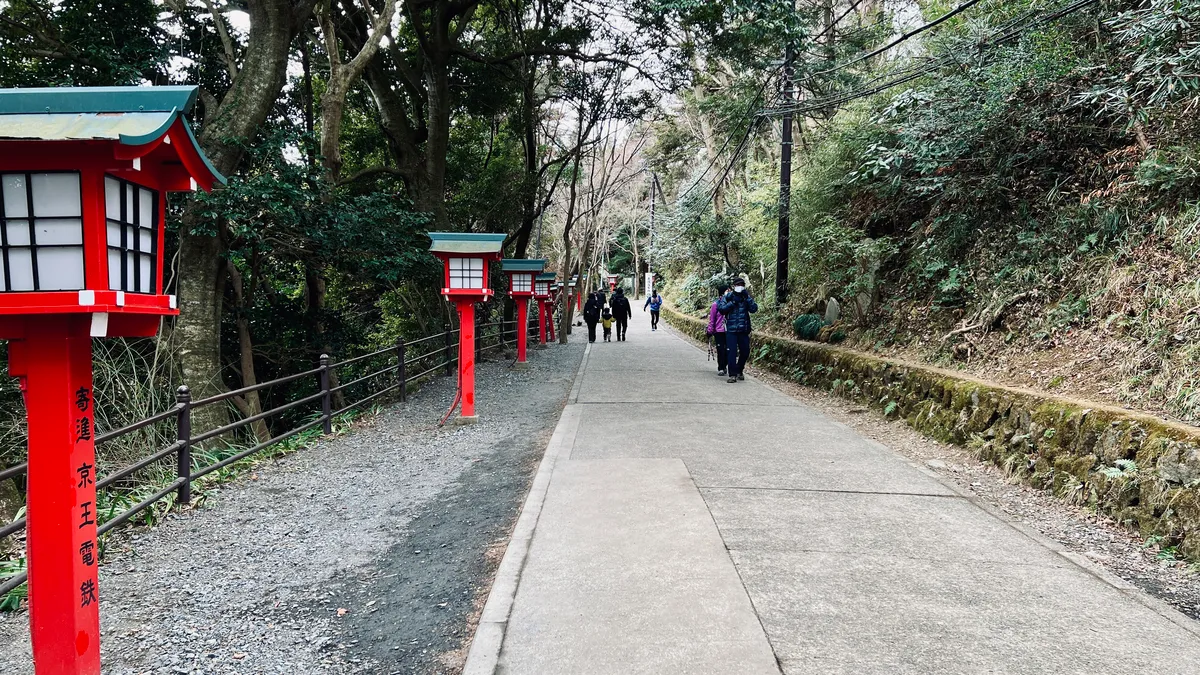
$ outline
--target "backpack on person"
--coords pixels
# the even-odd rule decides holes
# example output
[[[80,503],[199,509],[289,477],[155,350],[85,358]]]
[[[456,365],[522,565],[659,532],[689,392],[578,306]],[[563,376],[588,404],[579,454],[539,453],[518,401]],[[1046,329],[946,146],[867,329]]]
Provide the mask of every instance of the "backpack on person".
[[[612,313],[609,306],[605,305],[602,310],[601,315],[601,320],[608,320],[612,319]]]

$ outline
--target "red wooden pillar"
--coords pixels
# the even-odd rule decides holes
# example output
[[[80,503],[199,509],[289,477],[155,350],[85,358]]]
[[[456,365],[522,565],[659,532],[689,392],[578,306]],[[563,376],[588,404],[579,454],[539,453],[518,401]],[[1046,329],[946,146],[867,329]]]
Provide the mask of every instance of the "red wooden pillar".
[[[27,552],[32,648],[36,672],[57,675],[99,675],[100,659],[97,519],[92,386],[92,348],[89,330],[91,315],[31,317],[25,320],[25,339],[10,341],[10,373],[22,381],[28,418]]]
[[[470,299],[460,299],[456,302],[459,318],[460,337],[459,348],[459,358],[461,401],[461,417],[467,420],[476,420],[475,403],[475,320],[474,301]]]
[[[527,363],[526,355],[528,330],[528,313],[529,299],[523,298],[517,302],[517,317],[518,323],[517,346],[517,363]]]
[[[539,338],[540,344],[545,345],[547,344],[547,301],[543,300],[539,300],[539,310],[538,314],[539,326]]]

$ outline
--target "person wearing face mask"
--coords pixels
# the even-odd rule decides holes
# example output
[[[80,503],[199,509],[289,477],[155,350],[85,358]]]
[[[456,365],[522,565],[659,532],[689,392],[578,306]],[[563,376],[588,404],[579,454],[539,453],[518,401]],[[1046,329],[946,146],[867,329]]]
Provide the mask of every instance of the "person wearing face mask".
[[[745,280],[739,277],[733,280],[731,289],[717,301],[717,311],[725,317],[725,327],[728,353],[727,358],[728,376],[727,383],[733,383],[744,379],[744,367],[750,352],[751,314],[758,312],[757,304],[747,289]]]

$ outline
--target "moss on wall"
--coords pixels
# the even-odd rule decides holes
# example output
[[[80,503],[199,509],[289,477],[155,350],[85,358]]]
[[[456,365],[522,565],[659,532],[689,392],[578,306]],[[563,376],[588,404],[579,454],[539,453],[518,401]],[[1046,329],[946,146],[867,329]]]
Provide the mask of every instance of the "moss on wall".
[[[754,363],[805,386],[826,390],[905,420],[911,427],[938,440],[965,446],[981,459],[1001,467],[1008,475],[1049,491],[1068,501],[1093,507],[1145,536],[1158,534],[1192,560],[1200,560],[1200,430],[1113,407],[984,382],[936,368],[870,355],[843,348],[758,334],[751,353]],[[676,329],[698,340],[705,340],[705,322],[665,307],[662,314]]]

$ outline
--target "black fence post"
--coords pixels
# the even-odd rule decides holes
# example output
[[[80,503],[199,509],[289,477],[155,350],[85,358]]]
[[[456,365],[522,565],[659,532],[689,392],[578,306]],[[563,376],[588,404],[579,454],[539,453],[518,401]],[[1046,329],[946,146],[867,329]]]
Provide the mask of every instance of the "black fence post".
[[[177,477],[183,481],[177,489],[177,503],[186,505],[191,502],[191,398],[190,389],[185,385],[178,387],[176,394],[177,406]]]
[[[406,346],[403,338],[398,338],[396,342],[397,362],[397,376],[401,402],[405,402],[407,398],[406,373]]]
[[[330,358],[326,353],[319,356],[320,372],[319,376],[321,392],[323,393],[322,400],[323,426],[323,432],[326,434],[332,434],[331,415],[332,408],[331,403],[330,380]]]
[[[446,376],[449,376],[453,373],[451,368],[453,359],[451,324],[447,322],[444,325],[445,330],[444,334],[445,338],[445,360],[444,367]]]

